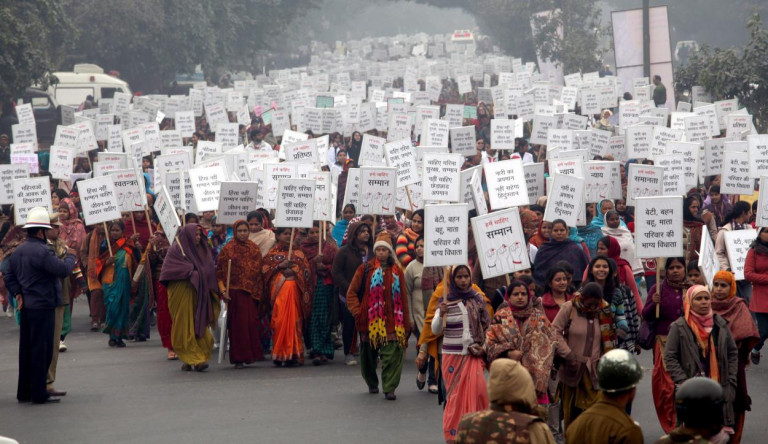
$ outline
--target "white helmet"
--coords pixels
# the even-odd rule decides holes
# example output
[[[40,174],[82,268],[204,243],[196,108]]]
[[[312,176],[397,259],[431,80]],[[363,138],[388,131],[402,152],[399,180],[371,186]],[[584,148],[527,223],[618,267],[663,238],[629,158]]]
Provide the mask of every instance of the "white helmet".
[[[43,207],[34,207],[27,213],[27,217],[26,224],[22,227],[25,229],[38,227],[47,229],[51,229],[50,220],[50,216],[47,208]]]

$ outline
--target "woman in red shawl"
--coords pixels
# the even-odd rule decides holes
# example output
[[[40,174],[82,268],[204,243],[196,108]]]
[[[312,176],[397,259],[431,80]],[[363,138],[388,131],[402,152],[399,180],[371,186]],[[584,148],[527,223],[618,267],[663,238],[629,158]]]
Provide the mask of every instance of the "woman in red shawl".
[[[605,236],[597,242],[597,255],[602,255],[611,259],[616,263],[618,276],[620,283],[628,287],[632,292],[638,312],[642,311],[643,305],[630,263],[621,256],[621,247],[617,239],[611,236]]]
[[[331,332],[332,328],[330,323],[331,307],[334,302],[333,293],[333,282],[331,270],[337,249],[333,240],[322,240],[322,251],[320,251],[319,221],[314,221],[313,226],[300,246],[309,264],[313,275],[316,276],[313,294],[311,312],[309,323],[310,356],[313,360],[314,365],[326,364],[328,359],[333,359],[335,350]]]
[[[84,223],[78,217],[78,211],[72,199],[68,198],[61,199],[58,209],[59,219],[61,224],[59,228],[59,239],[63,240],[69,248],[80,251],[86,238],[86,232]],[[62,328],[60,348],[65,351],[67,346],[63,344],[64,339],[71,330],[71,314],[75,297],[70,297],[70,305],[65,306],[64,318]],[[82,275],[79,268],[80,264],[78,263],[72,277],[71,288],[75,289],[80,287],[77,282],[75,276]],[[73,290],[75,296],[79,290]],[[84,278],[81,286],[85,286]]]
[[[275,366],[292,366],[304,363],[303,323],[309,317],[312,304],[312,272],[303,252],[294,248],[290,257],[288,257],[292,228],[275,228],[276,243],[263,259],[262,271],[272,310],[271,324],[273,343],[272,356]]]
[[[172,321],[168,306],[168,295],[166,286],[161,283],[159,279],[161,273],[163,262],[167,253],[170,248],[170,244],[163,230],[157,230],[152,238],[149,242],[147,254],[148,266],[151,272],[152,282],[155,298],[157,314],[157,328],[161,340],[162,346],[168,350],[168,360],[175,360],[179,358],[173,350],[171,338]]]
[[[534,246],[538,248],[550,239],[552,227],[552,222],[542,220],[539,223],[538,229],[536,234],[530,238],[529,243]]]
[[[138,240],[139,244],[143,247],[147,245],[150,239],[152,238],[157,226],[153,224],[149,225],[146,220],[145,214],[142,210],[133,212],[133,217],[129,217],[125,220],[126,232],[127,236],[131,236],[135,233],[139,234]],[[133,225],[135,220],[135,226]]]
[[[737,444],[741,442],[746,412],[751,408],[751,399],[748,393],[745,369],[749,359],[750,350],[759,342],[759,332],[746,303],[742,298],[736,297],[737,286],[734,276],[731,272],[723,270],[715,274],[713,281],[712,302],[711,300],[712,311],[725,319],[738,349],[738,364],[736,393],[734,403],[735,422],[734,427],[735,434],[731,437],[731,442]]]
[[[249,224],[244,220],[237,220],[233,226],[235,234],[233,241],[228,242],[219,253],[216,273],[220,290],[229,301],[228,308],[227,326],[230,346],[229,351],[231,364],[234,364],[236,369],[241,369],[247,364],[264,359],[258,323],[264,302],[262,275],[261,273],[262,259],[259,247],[249,240]],[[230,260],[231,262],[231,274],[227,276]]]
[[[191,222],[180,229],[177,242],[172,245],[165,257],[159,279],[168,289],[168,303],[172,321],[171,339],[173,348],[179,358],[183,362],[182,371],[194,370],[200,372],[207,369],[213,346],[213,337],[209,327],[214,327],[220,310],[217,282],[212,252],[200,226]]]
[[[150,330],[150,311],[154,302],[155,297],[152,282],[151,267],[145,266],[140,280],[130,304],[130,324],[129,339],[134,339],[139,342],[144,342],[149,338]],[[154,224],[151,225],[147,222],[144,211],[134,211],[131,217],[125,218],[126,235],[134,238],[139,248],[143,249],[148,245],[155,228]],[[145,263],[145,257],[141,259]]]

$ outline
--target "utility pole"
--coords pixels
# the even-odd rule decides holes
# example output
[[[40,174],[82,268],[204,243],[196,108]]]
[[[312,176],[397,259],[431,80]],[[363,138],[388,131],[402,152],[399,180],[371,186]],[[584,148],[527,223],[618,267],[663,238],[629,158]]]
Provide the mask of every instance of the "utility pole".
[[[650,36],[649,13],[649,0],[643,0],[643,7],[642,11],[643,17],[643,50],[644,72],[644,76],[650,78]]]

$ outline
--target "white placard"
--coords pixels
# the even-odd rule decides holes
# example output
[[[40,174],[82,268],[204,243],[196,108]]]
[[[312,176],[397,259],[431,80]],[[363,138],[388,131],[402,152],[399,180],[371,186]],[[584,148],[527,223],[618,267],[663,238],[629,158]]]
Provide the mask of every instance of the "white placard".
[[[754,181],[750,172],[750,161],[749,156],[742,152],[726,150],[724,152],[721,179],[721,193],[726,194],[746,194],[751,195],[754,191]]]
[[[257,196],[258,184],[255,182],[227,182],[221,182],[220,188],[218,210],[216,222],[218,224],[232,225],[238,220],[245,220],[249,212],[257,209]]]
[[[397,172],[395,168],[385,167],[360,167],[360,214],[387,215],[391,215],[395,214],[395,207]]]
[[[626,138],[626,146],[629,158],[634,159],[649,158],[651,155],[651,150],[653,135],[653,131],[654,127],[646,125],[638,125],[626,128],[625,136]]]
[[[465,127],[450,128],[450,140],[452,153],[460,154],[466,157],[474,156],[477,152],[476,145],[476,128],[473,126],[469,126]]]
[[[629,169],[627,191],[627,206],[634,206],[636,198],[643,197],[654,197],[662,195],[664,172],[664,168],[656,166],[643,165],[639,164],[630,164]]]
[[[174,117],[176,130],[178,130],[183,138],[190,138],[195,132],[195,118],[192,111],[176,111]]]
[[[706,280],[708,286],[711,288],[713,284],[714,275],[720,270],[720,264],[714,248],[714,243],[709,234],[709,229],[702,229],[702,233],[698,263],[700,271]]]
[[[363,135],[359,159],[355,159],[358,166],[386,166],[386,162],[384,150],[384,144],[386,143],[386,139],[368,134]]]
[[[278,188],[277,205],[274,222],[276,227],[307,228],[311,228],[313,224],[314,208],[315,181],[307,179],[278,179]]]
[[[747,229],[749,230],[743,230],[727,231],[724,233],[726,250],[730,266],[736,280],[744,280],[744,266],[747,253],[751,244],[757,238],[757,230]]]
[[[609,161],[598,161],[584,163],[585,175],[585,203],[598,203],[605,199],[618,199],[622,197],[622,192],[620,180],[614,179],[620,176],[620,163]]]
[[[758,135],[754,134],[748,136],[747,140],[749,148],[749,155],[751,170],[751,177],[756,178],[768,174],[768,134],[762,134]]]
[[[75,156],[75,150],[73,147],[59,146],[52,145],[50,149],[49,171],[53,179],[59,179],[67,181],[71,180],[71,176],[73,171],[73,164]]]
[[[468,212],[466,204],[449,204],[445,205],[425,205],[425,237],[424,266],[437,266],[466,265],[468,256]]]
[[[0,167],[0,205],[10,204],[14,203],[14,195],[13,184],[15,179],[25,179],[29,178],[29,168],[27,164],[20,164],[16,165],[10,164],[2,164]]]
[[[759,186],[760,186],[760,190],[766,193],[757,200],[759,200],[755,223],[755,227],[768,227],[768,192],[764,191],[768,189],[768,176],[761,176]]]
[[[582,178],[557,174],[553,176],[551,191],[548,195],[547,204],[544,216],[544,220],[551,221],[558,219],[564,220],[569,227],[573,227],[577,226],[580,213],[583,213],[585,205],[584,200],[585,180]]]
[[[712,139],[704,142],[704,150],[705,158],[704,167],[701,173],[704,176],[709,176],[721,174],[722,170],[724,152],[725,148],[725,142],[730,139],[724,138],[717,139]]]
[[[403,187],[420,181],[418,170],[416,166],[416,154],[409,138],[384,144],[384,148],[388,166],[396,168],[398,178],[397,187]]]
[[[215,142],[199,140],[197,144],[195,156],[195,164],[198,164],[210,158],[218,156],[223,153],[223,145],[219,142]]]
[[[430,201],[451,202],[459,202],[461,198],[460,170],[464,162],[464,157],[459,154],[448,154],[424,153],[422,164],[422,179],[423,199]]]
[[[676,141],[681,141],[684,134],[683,130],[677,130],[669,128],[657,126],[653,126],[653,133],[651,145],[650,156],[653,160],[657,155],[663,155],[667,153],[666,149],[669,142]]]
[[[483,165],[487,186],[491,209],[496,210],[517,206],[529,205],[528,193],[523,165],[521,159],[511,159],[506,161],[487,163]]]
[[[547,150],[560,151],[574,150],[574,134],[573,130],[565,129],[553,129],[548,130]]]
[[[175,208],[168,191],[165,186],[161,186],[156,194],[153,206],[161,226],[169,241],[172,243],[181,225]]]
[[[46,176],[41,177],[29,178],[18,178],[12,180],[14,215],[15,224],[22,227],[26,222],[27,213],[34,207],[45,207],[50,214],[52,211],[52,206],[50,188],[50,178]],[[85,188],[80,188],[82,194]]]
[[[334,197],[334,191],[331,181],[329,172],[312,172],[307,175],[307,179],[314,180],[315,184],[314,213],[314,220],[321,220],[334,222],[335,216],[336,199]]]
[[[647,258],[661,257],[666,258],[683,256],[683,196],[665,196],[661,197],[638,197],[635,204],[635,239],[636,257]]]
[[[531,268],[527,246],[521,224],[519,211],[516,207],[508,209],[472,218],[471,222],[483,279],[487,279],[508,274],[516,271]]]
[[[671,141],[667,143],[667,150],[666,154],[682,155],[684,160],[684,164],[685,184],[689,189],[698,185],[699,160],[700,154],[700,143],[678,142]]]
[[[516,129],[516,120],[504,119],[491,119],[491,148],[498,150],[514,150],[515,146]]]
[[[197,211],[200,212],[217,210],[219,206],[219,195],[221,187],[221,182],[228,180],[227,172],[222,164],[217,167],[194,168],[189,170],[189,176]]]
[[[80,198],[85,224],[89,226],[120,219],[121,213],[117,198],[113,181],[110,176],[103,176],[78,182],[78,189],[80,192]]]
[[[539,197],[546,195],[545,182],[545,174],[544,176],[545,167],[545,163],[531,163],[523,165],[528,195],[529,202],[536,202]]]
[[[27,164],[29,167],[29,172],[33,174],[39,174],[39,159],[37,154],[13,154],[10,156],[11,164]]]
[[[551,176],[559,174],[576,177],[585,178],[583,158],[560,158],[549,160],[549,171]]]
[[[362,214],[359,200],[360,192],[360,168],[350,168],[348,171],[347,181],[345,189],[345,193],[343,199],[343,204],[342,208],[348,204],[354,205],[356,209],[356,214]],[[398,195],[405,192],[405,188],[397,188]],[[410,208],[410,206],[406,206],[402,208]]]
[[[472,192],[472,180],[475,172],[479,170],[482,174],[481,166],[478,165],[461,171],[460,174],[461,198],[460,202],[467,203],[469,212],[475,208]]]
[[[131,169],[125,169],[106,172],[111,178],[114,185],[116,198],[120,211],[127,212],[138,211],[142,211],[147,204],[144,182],[144,177],[135,170]]]
[[[473,174],[470,183],[470,189],[474,206],[479,215],[488,214],[488,205],[485,198],[485,195],[482,184],[482,170],[476,170]]]
[[[558,126],[558,116],[551,116],[535,115],[533,121],[533,128],[531,133],[530,144],[546,144],[548,140],[548,131],[551,129],[556,129]]]
[[[282,179],[290,179],[298,177],[297,164],[283,163],[263,163],[263,181],[260,193],[260,197],[262,200],[262,206],[267,209],[276,209],[278,198],[278,181]],[[348,187],[349,185],[349,177],[348,179]]]
[[[283,146],[286,162],[304,163],[318,164],[320,161],[317,145],[317,139],[309,139],[305,141],[284,144]]]
[[[14,143],[27,143],[32,144],[35,148],[36,151],[38,147],[37,132],[35,124],[16,124],[12,126],[11,131]]]
[[[678,154],[658,155],[654,161],[656,165],[664,168],[664,174],[662,195],[666,196],[683,195],[687,195],[687,189],[685,181],[685,161],[683,156]]]
[[[421,139],[420,145],[429,146],[433,146],[448,147],[449,137],[449,128],[450,130],[449,122],[437,119],[424,119],[422,124]]]

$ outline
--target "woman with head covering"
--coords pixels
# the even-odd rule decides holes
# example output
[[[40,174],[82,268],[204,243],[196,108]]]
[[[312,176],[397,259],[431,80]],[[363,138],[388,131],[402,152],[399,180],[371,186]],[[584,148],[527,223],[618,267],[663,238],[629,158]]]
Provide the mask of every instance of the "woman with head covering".
[[[574,271],[574,282],[577,287],[580,282],[589,262],[589,258],[580,244],[569,238],[569,229],[565,221],[558,219],[552,222],[552,231],[551,238],[540,247],[536,255],[533,267],[534,271],[533,276],[537,284],[543,286],[545,282],[547,269],[562,259],[572,264]]]
[[[342,217],[337,221],[332,230],[332,238],[336,241],[336,245],[340,247],[342,243],[345,233],[349,225],[351,220],[355,217],[356,209],[353,204],[348,204],[344,206],[342,213]]]
[[[579,415],[597,401],[598,391],[596,365],[601,356],[616,347],[617,337],[617,330],[609,303],[603,299],[603,289],[595,282],[586,284],[570,301],[565,302],[552,325],[557,341],[556,354],[565,361],[560,366],[558,377],[560,381],[558,389],[563,409],[563,418],[565,430]]]
[[[169,311],[167,287],[160,282],[160,278],[163,262],[167,253],[170,248],[170,244],[163,230],[159,228],[149,242],[147,255],[148,267],[151,271],[153,290],[155,297],[157,321],[157,327],[162,346],[168,350],[167,360],[175,360],[179,358],[174,351],[171,339],[172,323],[172,319]]]
[[[702,231],[705,225],[700,216],[701,201],[698,195],[690,195],[684,200],[683,213],[683,232],[684,258],[686,262],[694,261],[698,261],[699,253],[701,246]]]
[[[112,222],[109,226],[108,238],[100,247],[101,254],[97,263],[97,271],[104,293],[104,302],[106,310],[106,325],[102,331],[110,336],[108,343],[110,347],[126,347],[124,339],[128,337],[129,329],[129,306],[131,298],[131,280],[141,255],[140,249],[135,246],[136,234],[131,238],[126,237],[125,226],[121,220]],[[111,242],[111,249],[107,246],[106,242]]]
[[[617,240],[620,248],[619,256],[629,263],[633,276],[642,277],[644,270],[642,261],[636,256],[635,249],[635,241],[632,233],[627,226],[621,224],[622,218],[619,212],[615,210],[610,210],[605,215],[605,224],[601,229],[604,236],[610,236]]]
[[[751,360],[753,364],[758,365],[761,357],[760,351],[765,341],[768,337],[768,228],[764,227],[759,229],[757,237],[748,250],[744,266],[745,279],[751,283],[753,287],[753,291],[752,298],[749,304],[750,310],[754,313],[760,335],[760,341],[754,348],[751,353]]]
[[[272,230],[266,229],[269,225],[269,219],[264,214],[257,210],[255,210],[248,213],[246,220],[250,228],[249,240],[258,246],[263,258],[275,244],[275,234]]]
[[[651,322],[655,340],[653,349],[654,357],[654,366],[652,376],[652,392],[657,415],[662,428],[667,434],[676,427],[676,416],[674,404],[674,396],[675,386],[664,363],[664,354],[670,327],[673,322],[683,315],[683,299],[685,292],[689,286],[686,276],[685,260],[681,258],[668,258],[664,264],[665,278],[661,284],[661,292],[654,284],[650,289],[642,311],[643,322]]]
[[[261,269],[262,261],[260,250],[254,243],[249,241],[250,225],[244,220],[237,220],[233,226],[235,234],[234,239],[222,248],[216,268],[216,274],[219,290],[228,302],[227,328],[229,339],[229,351],[230,363],[235,365],[235,369],[242,369],[245,365],[264,359],[259,331],[258,319],[265,310]]]
[[[168,288],[168,303],[172,321],[171,338],[173,349],[183,363],[182,370],[187,371],[193,370],[201,372],[207,369],[214,340],[209,327],[214,327],[220,310],[218,290],[212,252],[209,245],[202,232],[202,228],[195,224],[188,224],[179,230],[177,240],[168,251],[163,262],[160,278],[161,282]]]
[[[424,209],[419,209],[414,211],[411,217],[411,223],[410,227],[405,228],[401,234],[396,239],[395,251],[398,259],[403,266],[403,267],[407,267],[410,262],[415,259],[416,255],[415,250],[415,240],[424,233]]]
[[[736,296],[737,285],[733,274],[729,271],[721,270],[715,274],[713,281],[712,299],[711,304],[713,312],[724,318],[728,323],[728,328],[736,344],[738,351],[738,368],[736,394],[734,402],[735,426],[735,433],[730,442],[739,443],[742,435],[746,411],[750,410],[751,400],[748,393],[745,369],[748,363],[751,350],[760,340],[759,332],[746,303],[743,299]]]
[[[638,311],[641,311],[643,306],[630,263],[621,257],[622,249],[619,241],[612,236],[605,236],[599,240],[597,247],[597,254],[605,256],[614,261],[617,267],[617,275],[620,283],[628,288],[631,292],[634,300],[634,304]]]
[[[541,220],[538,225],[537,233],[531,237],[529,241],[530,244],[536,246],[534,247],[540,248],[546,242],[550,240],[551,233],[552,227],[552,222]]]
[[[61,225],[59,227],[59,239],[63,240],[69,248],[80,251],[86,239],[86,234],[85,225],[79,217],[78,211],[72,199],[68,198],[63,198],[58,207],[59,221]],[[70,304],[65,307],[64,319],[62,328],[60,348],[66,351],[66,346],[63,341],[71,330],[71,320],[72,304],[79,290],[75,290],[79,287],[75,281],[74,274],[81,274],[78,268],[80,265],[79,263],[70,282],[74,297],[70,298]]]
[[[320,221],[314,221],[313,226],[301,244],[301,249],[305,256],[315,277],[311,311],[309,323],[310,356],[313,360],[313,365],[319,365],[327,363],[328,359],[334,359],[334,342],[331,335],[332,328],[330,323],[332,307],[336,300],[333,294],[333,280],[331,271],[337,250],[335,243],[326,239],[321,241],[320,236]]]
[[[489,409],[465,415],[459,424],[456,439],[456,443],[517,442],[517,438],[528,438],[528,442],[538,444],[554,444],[555,440],[549,428],[543,420],[543,414],[537,403],[534,381],[525,367],[515,360],[500,358],[493,361],[490,365],[488,385]]]
[[[614,205],[612,200],[608,199],[603,199],[598,203],[595,216],[583,230],[580,230],[580,233],[584,238],[591,257],[592,256],[596,255],[597,243],[603,236],[602,229],[605,225],[605,215],[610,211],[614,210]],[[622,221],[620,224],[626,226]]]
[[[135,288],[135,294],[130,303],[129,339],[142,342],[149,338],[150,332],[150,310],[155,297],[152,284],[151,267],[145,266]],[[126,230],[126,236],[132,236],[136,247],[142,249],[147,246],[155,231],[155,225],[147,221],[144,211],[134,211],[132,217],[124,219]]]
[[[363,136],[359,131],[354,131],[351,137],[348,145],[346,150],[349,157],[359,163]]]
[[[214,257],[214,262],[218,263],[217,260],[218,256],[224,247],[234,236],[234,232],[233,228],[223,224],[218,224],[216,221],[217,217],[213,216],[211,225],[211,229],[208,233],[208,238],[211,244]]]
[[[508,288],[504,297],[504,301],[494,316],[490,326],[486,332],[485,350],[488,362],[501,358],[509,358],[521,362],[530,373],[533,379],[539,404],[549,404],[547,389],[553,361],[556,343],[551,325],[544,312],[533,304],[533,295],[529,294],[527,285],[520,281],[513,281]]]
[[[485,339],[491,320],[482,295],[473,288],[469,266],[460,265],[452,267],[449,276],[449,289],[447,294],[438,300],[438,305],[431,323],[432,334],[443,336],[441,351],[442,357],[441,367],[443,379],[445,383],[446,399],[443,417],[443,431],[446,442],[451,443],[455,442],[459,422],[464,414],[480,411],[489,403],[484,377]]]
[[[689,379],[698,376],[705,376],[720,383],[724,391],[723,419],[724,431],[733,435],[735,426],[734,405],[737,384],[738,364],[738,351],[725,319],[713,312],[711,305],[711,295],[705,286],[695,285],[688,289],[683,300],[684,311],[683,316],[671,324],[663,359],[666,368],[677,387]]]
[[[386,240],[378,240],[373,247],[374,255],[372,259],[359,266],[349,286],[346,296],[347,307],[354,318],[361,340],[360,357],[362,374],[370,393],[378,393],[379,382],[376,371],[378,357],[382,365],[382,386],[387,400],[396,400],[395,390],[399,384],[410,327],[408,316],[408,301],[403,271],[397,262],[392,246]]]
[[[266,289],[269,293],[269,299],[272,310],[270,326],[272,331],[273,346],[271,355],[275,366],[292,366],[304,363],[304,341],[303,336],[304,324],[308,321],[312,304],[312,292],[314,276],[303,252],[297,248],[293,248],[289,258],[290,246],[295,239],[291,239],[292,228],[275,228],[276,242],[263,259],[262,271]]]

